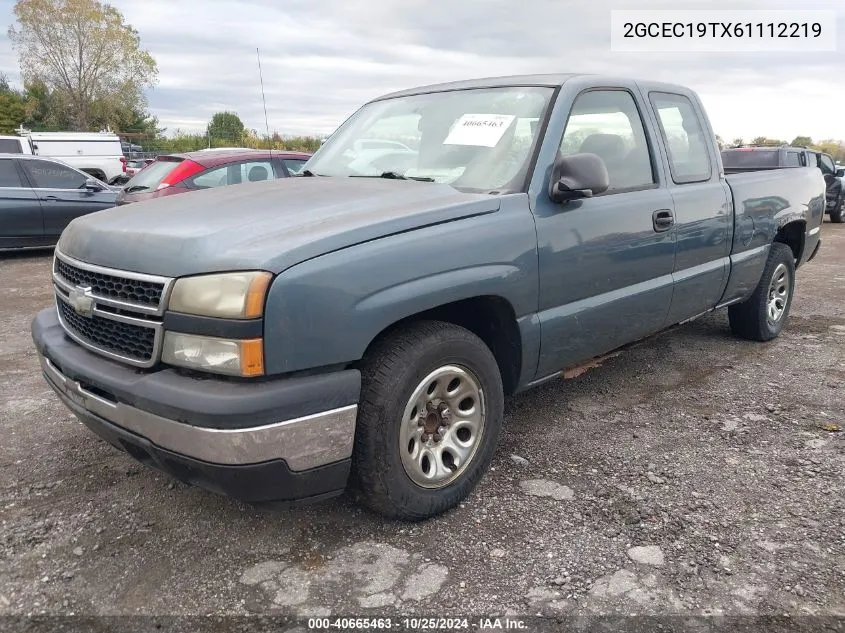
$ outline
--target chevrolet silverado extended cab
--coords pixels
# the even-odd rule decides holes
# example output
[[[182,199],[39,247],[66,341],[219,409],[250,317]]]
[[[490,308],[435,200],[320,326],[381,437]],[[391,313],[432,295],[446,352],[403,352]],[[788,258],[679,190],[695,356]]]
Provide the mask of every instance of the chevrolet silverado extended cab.
[[[712,129],[696,93],[680,86],[589,75],[540,75],[468,81],[397,92],[369,102],[344,122],[294,178],[214,189],[134,204],[74,220],[60,237],[53,268],[56,305],[37,314],[31,329],[46,381],[80,420],[112,445],[178,479],[254,503],[326,498],[350,487],[364,504],[386,515],[412,520],[443,513],[468,495],[490,465],[502,424],[504,395],[532,387],[621,346],[726,306],[732,331],[740,337],[764,342],[777,336],[787,320],[798,268],[817,253],[826,185],[817,167],[725,176]],[[395,140],[405,147],[358,156],[356,142],[376,138]]]

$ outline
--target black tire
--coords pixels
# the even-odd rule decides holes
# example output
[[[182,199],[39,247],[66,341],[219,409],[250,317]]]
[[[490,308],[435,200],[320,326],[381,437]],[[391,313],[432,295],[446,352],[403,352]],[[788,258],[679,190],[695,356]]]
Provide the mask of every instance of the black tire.
[[[504,402],[501,374],[493,354],[481,339],[465,328],[439,321],[422,321],[399,329],[378,342],[365,358],[362,370],[362,393],[357,422],[353,455],[352,484],[359,501],[371,509],[387,517],[416,521],[440,514],[454,507],[472,491],[491,464],[502,423]],[[403,459],[411,459],[400,455],[400,425],[409,424],[404,415],[411,398],[427,376],[447,366],[457,366],[467,370],[480,388],[482,408],[486,413],[474,452],[454,480],[434,489],[421,486],[414,482],[403,464]],[[426,445],[421,442],[419,448],[421,454]],[[461,470],[452,463],[454,473]],[[430,436],[433,442],[439,435]]]
[[[787,322],[795,285],[795,259],[791,248],[785,244],[776,242],[771,247],[767,262],[757,287],[749,299],[741,303],[730,306],[728,310],[730,327],[734,335],[748,340],[767,341],[777,337]],[[775,276],[780,277],[784,269],[788,286],[782,312],[778,319],[771,319],[769,312],[770,292]]]
[[[836,207],[832,210],[830,214],[830,218],[831,222],[836,223],[841,223],[845,222],[845,192],[840,197],[840,198]]]

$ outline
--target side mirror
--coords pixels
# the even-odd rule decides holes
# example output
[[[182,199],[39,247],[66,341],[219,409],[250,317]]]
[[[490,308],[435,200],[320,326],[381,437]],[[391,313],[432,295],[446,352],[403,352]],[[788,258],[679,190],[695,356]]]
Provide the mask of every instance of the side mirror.
[[[837,177],[841,178],[845,177],[845,169],[838,169],[835,174]]]
[[[84,188],[89,191],[95,192],[99,191],[103,191],[104,189],[103,185],[97,180],[92,178],[90,178],[85,181]]]
[[[572,199],[590,197],[603,193],[609,188],[609,176],[604,162],[598,155],[589,153],[581,153],[557,158],[553,169],[549,195],[553,202],[564,202]]]

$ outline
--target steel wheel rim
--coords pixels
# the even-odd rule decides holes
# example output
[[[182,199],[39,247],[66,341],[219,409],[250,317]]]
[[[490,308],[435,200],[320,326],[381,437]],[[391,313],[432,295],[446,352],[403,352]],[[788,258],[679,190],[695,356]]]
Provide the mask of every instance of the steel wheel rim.
[[[770,322],[775,323],[779,322],[782,318],[785,312],[790,290],[790,285],[789,272],[787,266],[782,263],[776,267],[769,284],[767,306],[767,316]]]
[[[483,437],[486,420],[486,403],[479,379],[471,370],[458,365],[444,365],[433,371],[420,381],[412,393],[403,412],[399,436],[399,449],[404,470],[413,482],[423,488],[436,489],[449,485],[464,473],[477,453]]]

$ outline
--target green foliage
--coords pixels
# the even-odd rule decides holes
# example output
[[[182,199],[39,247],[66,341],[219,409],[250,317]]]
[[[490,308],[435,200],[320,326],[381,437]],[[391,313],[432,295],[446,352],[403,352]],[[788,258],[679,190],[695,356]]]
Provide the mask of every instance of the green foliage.
[[[216,137],[205,134],[195,134],[187,133],[177,129],[171,137],[163,137],[134,140],[147,150],[165,153],[181,153],[217,147],[245,147],[259,149],[268,149],[306,152],[311,153],[315,152],[320,146],[320,138],[307,136],[288,136],[284,137],[275,132],[269,137],[246,132],[238,138],[230,136],[220,136]]]
[[[809,147],[813,145],[812,138],[808,136],[797,136],[792,140],[791,145],[796,146],[800,146]]]
[[[18,0],[13,7],[18,24],[9,28],[8,35],[19,57],[22,75],[26,83],[44,85],[78,131],[97,130],[109,125],[114,126],[133,109],[146,107],[144,89],[153,85],[157,79],[157,65],[151,55],[140,47],[140,36],[131,26],[125,23],[122,14],[113,6],[94,0]]]
[[[237,114],[233,112],[226,111],[215,113],[212,117],[208,125],[208,134],[213,138],[223,138],[235,140],[241,139],[245,133],[245,126]]]
[[[0,133],[5,134],[12,134],[17,127],[23,122],[26,117],[26,103],[20,95],[10,92],[0,93]]]

